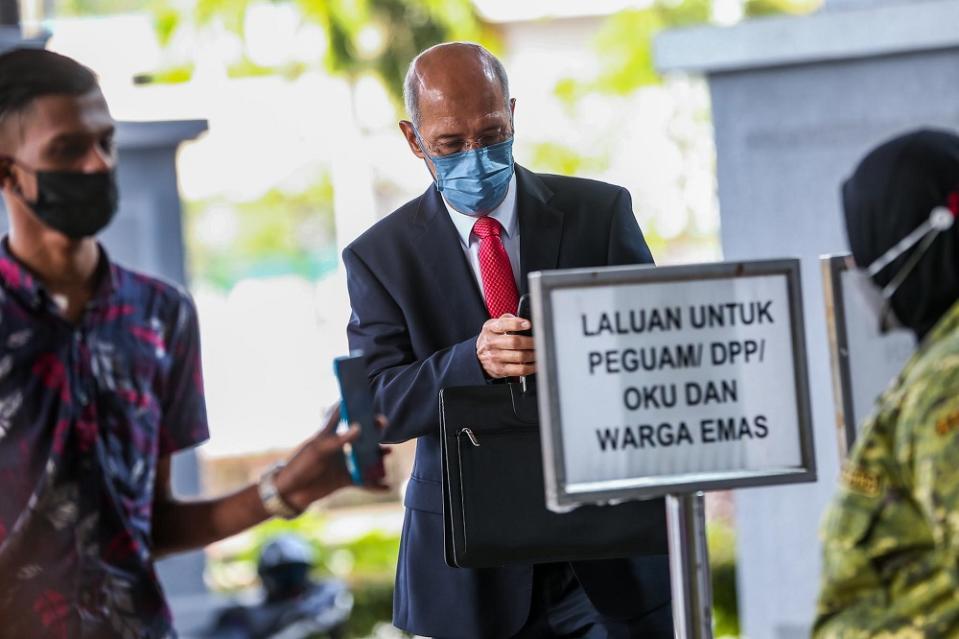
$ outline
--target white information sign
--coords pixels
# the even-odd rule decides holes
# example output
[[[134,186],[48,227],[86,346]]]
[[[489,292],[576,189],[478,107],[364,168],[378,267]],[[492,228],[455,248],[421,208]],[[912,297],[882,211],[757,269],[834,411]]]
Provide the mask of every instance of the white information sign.
[[[740,486],[814,480],[797,261],[779,261],[663,268],[615,268],[586,271],[555,271],[536,274],[531,278],[539,365],[539,389],[548,503],[557,510],[580,504]]]

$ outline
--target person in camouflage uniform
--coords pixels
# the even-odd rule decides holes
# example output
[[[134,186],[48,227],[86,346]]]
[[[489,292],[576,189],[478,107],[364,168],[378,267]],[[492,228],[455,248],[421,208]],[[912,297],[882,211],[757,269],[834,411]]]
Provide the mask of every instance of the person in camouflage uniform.
[[[914,332],[921,341],[918,351],[880,399],[873,415],[867,420],[842,471],[841,486],[823,521],[823,575],[813,635],[816,639],[905,638],[959,637],[959,302],[959,225],[952,223],[959,210],[959,136],[939,131],[920,131],[892,140],[869,153],[843,188],[847,232],[855,263],[868,266],[863,273],[885,327],[891,318]],[[895,245],[908,236],[914,241],[907,250]]]

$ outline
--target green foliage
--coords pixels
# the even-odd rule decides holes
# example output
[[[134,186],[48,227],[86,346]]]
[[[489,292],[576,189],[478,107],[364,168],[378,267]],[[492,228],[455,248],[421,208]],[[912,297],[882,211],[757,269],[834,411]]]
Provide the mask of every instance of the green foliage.
[[[738,637],[740,633],[736,573],[736,541],[734,529],[724,523],[713,521],[707,525],[707,539],[712,579],[714,636],[719,637]]]
[[[215,20],[221,21],[226,28],[233,32],[242,35],[246,11],[251,0],[195,0],[192,13],[192,19],[195,24],[202,27],[210,24]]]
[[[597,36],[596,47],[604,62],[604,68],[591,88],[607,93],[623,95],[630,93],[639,87],[659,83],[660,79],[653,66],[652,42],[655,34],[662,30],[706,22],[710,19],[711,0],[680,0],[676,2],[657,0],[649,8],[623,11],[609,18]]]
[[[325,68],[334,75],[356,78],[365,73],[371,73],[380,78],[396,102],[402,99],[402,84],[408,64],[420,51],[438,43],[451,40],[468,40],[478,42],[496,51],[499,47],[495,33],[481,21],[471,0],[280,0],[292,3],[299,8],[304,21],[320,25],[326,34],[328,45],[324,58],[310,63]],[[170,14],[180,12],[180,5],[172,0],[157,0],[153,9],[158,37],[163,45],[170,42],[172,35],[180,25],[190,23],[202,27],[218,22],[242,38],[244,34],[244,19],[252,0],[197,0],[191,12],[174,20]],[[260,69],[248,62],[241,62],[231,75],[262,75],[270,72],[285,75],[295,75],[305,70],[305,66],[277,69]],[[64,2],[134,2],[134,0],[60,0]]]
[[[746,0],[744,8],[745,15],[752,17],[758,17],[785,14],[799,15],[808,13],[816,9],[821,6],[823,0]]]
[[[327,69],[334,74],[354,78],[370,71],[378,76],[397,101],[402,97],[402,84],[409,62],[422,50],[440,42],[451,40],[469,40],[482,43],[495,49],[497,43],[491,31],[482,24],[470,0],[294,0],[306,18],[322,25],[328,36],[329,44],[324,62]],[[378,47],[363,43],[371,38],[380,42]]]
[[[268,276],[294,273],[314,280],[336,268],[336,253],[332,185],[326,176],[303,192],[290,194],[278,189],[271,190],[255,201],[234,203],[222,198],[187,203],[187,237],[193,277],[227,290],[237,281],[246,277]],[[225,237],[211,237],[219,225]]]
[[[133,80],[137,84],[152,84],[156,83],[169,84],[177,84],[191,81],[194,70],[194,64],[188,64],[186,65],[168,67],[151,73],[136,75]]]
[[[596,78],[585,82],[567,78],[559,81],[554,88],[554,94],[571,108],[582,95],[595,91],[613,95],[627,95],[645,86],[655,85],[661,83],[661,78],[655,69],[652,44],[656,34],[663,30],[708,23],[711,19],[712,0],[655,0],[651,6],[642,9],[624,10],[606,19],[595,40],[596,49],[603,61],[603,66]],[[786,13],[791,14],[808,13],[821,5],[821,0],[745,0],[744,11],[746,16],[752,17]]]
[[[394,583],[392,578],[377,580],[366,580],[354,583],[352,587],[352,591],[354,598],[354,608],[348,626],[349,637],[369,637],[376,625],[390,622],[392,618]]]
[[[228,77],[235,78],[263,77],[267,76],[280,75],[288,79],[294,79],[300,76],[307,69],[306,65],[299,63],[292,63],[279,67],[266,67],[259,65],[245,57],[230,66],[227,70]]]
[[[605,170],[608,166],[608,157],[586,157],[579,154],[576,150],[556,142],[544,142],[534,145],[529,162],[530,168],[536,171],[566,175],[582,175],[586,173],[595,173]]]
[[[160,45],[163,47],[169,46],[173,36],[179,27],[182,21],[182,17],[179,12],[168,6],[160,5],[155,8],[153,13],[154,17],[154,28]]]
[[[315,560],[313,574],[320,577],[335,575],[342,577],[345,571],[347,581],[392,579],[399,550],[399,537],[378,531],[370,532],[346,543],[331,545],[322,543],[321,538],[326,525],[326,518],[321,514],[311,511],[294,520],[273,519],[260,525],[251,531],[252,542],[247,548],[224,560],[224,563],[242,562],[254,568],[263,546],[279,534],[294,533],[308,541],[313,549]]]
[[[97,15],[105,15],[145,10],[147,3],[142,0],[55,0],[54,7],[54,15],[59,16],[71,17]]]

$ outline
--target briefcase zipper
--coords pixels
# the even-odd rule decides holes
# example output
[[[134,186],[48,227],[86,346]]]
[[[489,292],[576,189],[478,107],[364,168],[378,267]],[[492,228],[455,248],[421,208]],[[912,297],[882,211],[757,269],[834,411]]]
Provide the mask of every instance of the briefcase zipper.
[[[470,428],[464,428],[459,431],[458,435],[466,435],[474,447],[479,447],[480,445],[479,441],[473,432]]]

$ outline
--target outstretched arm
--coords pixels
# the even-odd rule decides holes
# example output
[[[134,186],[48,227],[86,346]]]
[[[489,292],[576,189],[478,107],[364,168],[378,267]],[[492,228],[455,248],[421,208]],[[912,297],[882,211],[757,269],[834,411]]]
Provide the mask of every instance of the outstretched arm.
[[[230,495],[204,500],[179,500],[173,495],[171,483],[171,456],[160,458],[157,472],[153,513],[153,552],[157,556],[200,548],[234,535],[271,518],[261,502],[257,485],[252,484]],[[359,430],[357,426],[342,434],[337,434],[336,429],[340,419],[339,410],[333,410],[324,430],[304,443],[274,478],[281,500],[300,513],[315,501],[351,484],[342,449],[357,437]]]

